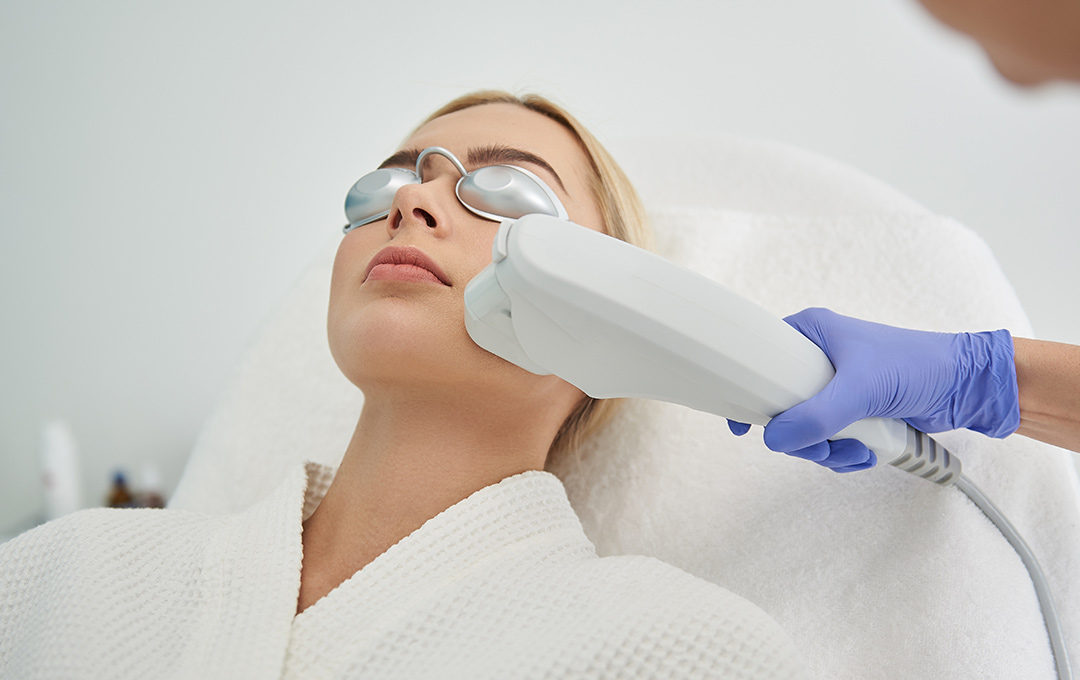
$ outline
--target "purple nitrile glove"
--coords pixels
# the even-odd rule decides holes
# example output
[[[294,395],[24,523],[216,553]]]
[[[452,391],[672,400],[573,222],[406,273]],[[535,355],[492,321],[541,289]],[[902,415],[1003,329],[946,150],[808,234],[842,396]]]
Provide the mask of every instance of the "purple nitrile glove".
[[[847,317],[823,308],[809,308],[784,319],[825,351],[837,373],[817,395],[774,417],[765,427],[764,438],[767,448],[813,461],[841,473],[872,467],[877,459],[860,441],[848,439],[833,441],[826,440],[853,422],[872,416],[901,418],[917,429],[930,433],[966,428],[1000,439],[1016,431],[1020,418],[1012,338],[1008,330],[973,333],[938,333],[903,329]],[[750,426],[729,420],[731,432],[741,436]]]

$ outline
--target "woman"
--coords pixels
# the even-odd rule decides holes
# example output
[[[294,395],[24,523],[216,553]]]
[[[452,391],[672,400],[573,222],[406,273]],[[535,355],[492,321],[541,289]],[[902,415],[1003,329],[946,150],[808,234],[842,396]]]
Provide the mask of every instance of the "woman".
[[[556,478],[543,471],[547,460],[601,421],[611,404],[599,405],[555,376],[536,376],[481,350],[464,329],[463,286],[489,262],[497,220],[476,215],[454,192],[462,171],[500,163],[517,166],[581,225],[641,244],[646,240],[641,210],[627,181],[600,145],[566,113],[541,98],[479,92],[449,103],[421,125],[383,166],[410,169],[421,155],[420,178],[396,189],[385,217],[361,221],[344,236],[335,261],[328,318],[330,348],[339,367],[365,394],[364,407],[339,469],[300,468],[269,498],[241,515],[221,519],[167,511],[85,511],[27,533],[0,549],[0,676],[61,676],[295,677],[684,677],[781,678],[802,676],[797,654],[784,632],[763,612],[735,595],[649,558],[597,558]]]

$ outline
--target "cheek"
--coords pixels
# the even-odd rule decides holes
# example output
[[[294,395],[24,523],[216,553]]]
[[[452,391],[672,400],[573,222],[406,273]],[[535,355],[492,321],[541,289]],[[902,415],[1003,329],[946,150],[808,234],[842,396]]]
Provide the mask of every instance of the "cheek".
[[[453,238],[441,243],[428,243],[429,251],[439,259],[455,283],[452,289],[433,287],[367,289],[363,283],[363,274],[371,257],[387,244],[387,239],[368,238],[358,230],[347,235],[338,248],[332,272],[327,320],[327,334],[331,353],[340,370],[356,385],[366,384],[385,373],[401,378],[416,372],[430,380],[441,374],[452,375],[459,364],[483,366],[489,355],[473,343],[464,326],[464,289],[469,280],[491,261],[490,251],[496,229],[487,229],[483,224],[474,229],[457,229]]]
[[[589,198],[588,200],[578,201],[565,204],[571,221],[575,223],[601,233],[609,233],[604,227],[602,214],[599,206],[597,202]]]
[[[461,234],[461,245],[459,263],[454,281],[460,299],[463,305],[465,287],[477,274],[492,262],[492,246],[499,227],[498,223],[486,221],[477,225],[470,225],[469,231]]]
[[[381,226],[385,223],[379,222],[362,226],[344,235],[338,246],[333,265],[334,276],[363,268],[370,259],[387,240],[386,229]]]
[[[347,293],[355,293],[363,281],[364,272],[370,259],[387,243],[386,231],[381,221],[355,229],[342,237],[335,255],[331,276],[330,305],[332,311],[336,301],[343,297]]]
[[[365,225],[345,235],[339,245],[334,259],[331,276],[327,315],[327,331],[331,352],[338,364],[347,352],[350,337],[354,336],[357,319],[355,312],[359,305],[364,271],[370,259],[380,247],[374,230],[368,228],[376,225]]]

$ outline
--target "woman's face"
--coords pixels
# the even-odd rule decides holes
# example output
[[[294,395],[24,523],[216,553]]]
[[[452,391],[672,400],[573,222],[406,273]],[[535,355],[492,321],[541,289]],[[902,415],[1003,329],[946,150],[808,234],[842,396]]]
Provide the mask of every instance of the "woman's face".
[[[425,160],[423,184],[407,185],[397,191],[388,217],[354,229],[343,237],[334,262],[328,320],[330,350],[342,372],[371,399],[382,390],[424,390],[434,396],[448,389],[457,395],[474,388],[505,397],[529,393],[540,399],[567,401],[570,409],[582,393],[554,376],[534,376],[473,344],[465,329],[463,292],[467,283],[491,261],[491,245],[500,224],[471,214],[456,198],[455,187],[460,175],[446,158],[433,154]],[[404,143],[402,151],[442,146],[458,157],[468,170],[500,161],[478,161],[485,149],[506,148],[527,152],[548,164],[518,160],[502,162],[525,167],[543,179],[558,195],[573,222],[602,232],[601,215],[586,182],[588,161],[573,135],[557,122],[515,104],[481,105],[445,115],[425,125]],[[369,263],[387,248],[400,248],[426,258],[438,276],[407,266],[380,265],[369,273]],[[412,168],[407,159],[394,165]]]

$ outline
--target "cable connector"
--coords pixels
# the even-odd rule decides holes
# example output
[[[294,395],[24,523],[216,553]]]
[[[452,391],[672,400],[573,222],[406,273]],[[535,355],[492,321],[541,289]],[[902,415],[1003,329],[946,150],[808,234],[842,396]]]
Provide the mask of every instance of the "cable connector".
[[[909,426],[907,430],[907,443],[904,453],[890,464],[900,469],[943,486],[953,485],[961,475],[961,464],[959,459],[951,455],[947,450],[928,435]]]

